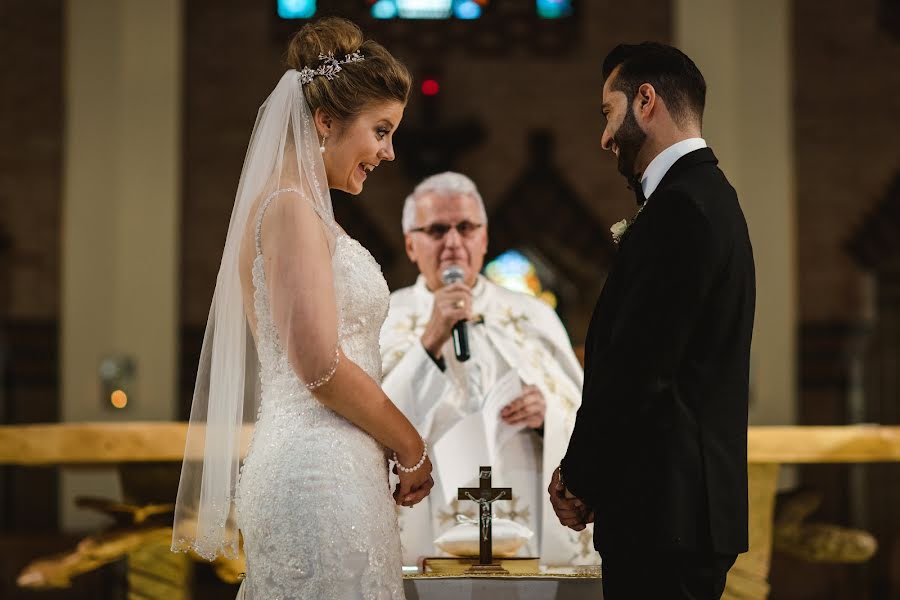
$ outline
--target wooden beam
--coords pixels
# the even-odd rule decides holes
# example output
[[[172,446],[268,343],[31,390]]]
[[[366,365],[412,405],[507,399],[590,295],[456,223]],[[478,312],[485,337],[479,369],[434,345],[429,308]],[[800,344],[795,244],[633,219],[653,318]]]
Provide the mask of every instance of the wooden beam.
[[[0,464],[44,466],[55,465],[94,465],[151,462],[180,462],[183,458],[187,425],[179,422],[128,422],[124,423],[77,423],[0,426]],[[748,435],[748,462],[753,463],[825,463],[892,462],[900,461],[900,427],[859,425],[823,427],[786,426],[750,427]],[[241,443],[245,448],[250,432],[248,427]]]
[[[874,425],[854,425],[850,426],[782,426],[750,427],[748,434],[748,461],[752,463],[848,463],[900,461],[900,427],[890,427]]]
[[[72,423],[0,426],[0,464],[40,465],[97,465],[130,462],[158,462],[181,461],[184,455],[186,424],[175,422],[129,422],[125,423]]]

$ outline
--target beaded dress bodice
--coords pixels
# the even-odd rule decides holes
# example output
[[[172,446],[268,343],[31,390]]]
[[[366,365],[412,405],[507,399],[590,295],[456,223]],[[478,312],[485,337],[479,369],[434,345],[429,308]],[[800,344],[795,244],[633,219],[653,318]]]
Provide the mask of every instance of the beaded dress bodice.
[[[389,290],[378,265],[368,251],[354,239],[344,234],[336,237],[333,268],[338,315],[338,340],[343,352],[377,382],[381,381],[381,361],[379,343],[380,328],[386,316],[389,303]],[[342,423],[343,419],[328,409],[312,395],[294,373],[279,339],[270,311],[270,301],[266,286],[262,254],[256,257],[253,265],[254,299],[257,328],[258,350],[261,368],[262,398],[260,418],[268,417],[270,412],[282,410],[296,411],[299,404],[303,406],[303,417],[312,426],[322,421]]]
[[[237,511],[248,564],[247,578],[242,587],[243,597],[257,599],[320,598],[382,600],[403,598],[399,542],[396,515],[388,484],[388,469],[383,447],[365,432],[321,403],[295,375],[272,319],[258,225],[257,230],[257,253],[252,269],[262,396],[258,421],[238,486]],[[389,290],[376,261],[364,247],[342,232],[335,239],[332,263],[338,318],[338,343],[347,360],[353,361],[377,382],[381,380],[379,333],[389,305]],[[259,223],[272,196],[261,205]]]

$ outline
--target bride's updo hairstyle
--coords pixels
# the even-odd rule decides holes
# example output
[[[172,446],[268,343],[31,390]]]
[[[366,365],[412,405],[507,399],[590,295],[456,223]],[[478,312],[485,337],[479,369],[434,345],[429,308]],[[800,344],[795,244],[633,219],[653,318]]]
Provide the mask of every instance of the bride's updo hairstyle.
[[[326,17],[304,25],[291,39],[287,53],[287,65],[298,71],[306,67],[316,70],[322,63],[318,56],[332,54],[338,60],[358,51],[364,56],[364,61],[342,64],[340,72],[332,79],[319,75],[303,86],[304,94],[312,114],[319,108],[339,122],[349,123],[369,106],[386,101],[397,101],[406,105],[412,82],[407,68],[378,43],[365,37],[359,28],[348,20],[336,17]]]

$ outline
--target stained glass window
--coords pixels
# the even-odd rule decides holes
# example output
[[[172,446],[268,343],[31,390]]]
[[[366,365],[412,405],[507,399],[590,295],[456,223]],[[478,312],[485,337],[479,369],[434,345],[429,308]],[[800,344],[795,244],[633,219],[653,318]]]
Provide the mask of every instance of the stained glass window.
[[[364,0],[370,11],[371,16],[377,19],[421,19],[438,20],[449,19],[472,20],[481,18],[492,0]],[[283,19],[310,19],[316,15],[317,5],[316,0],[276,0],[278,15]],[[534,0],[535,14],[541,19],[562,19],[573,15],[573,0]]]
[[[502,253],[484,267],[484,275],[491,281],[505,288],[534,296],[544,301],[553,308],[556,309],[558,302],[556,294],[551,290],[544,288],[541,282],[536,268],[533,262],[520,251],[513,249]]]
[[[279,17],[286,19],[307,19],[313,17],[316,11],[316,0],[277,0],[277,8]]]
[[[487,6],[490,0],[375,0],[371,5],[371,13],[374,18],[381,19],[446,19],[453,18],[467,20],[476,19],[482,16],[483,9]]]
[[[537,15],[541,18],[546,19],[557,19],[571,16],[573,11],[572,0],[536,0]]]

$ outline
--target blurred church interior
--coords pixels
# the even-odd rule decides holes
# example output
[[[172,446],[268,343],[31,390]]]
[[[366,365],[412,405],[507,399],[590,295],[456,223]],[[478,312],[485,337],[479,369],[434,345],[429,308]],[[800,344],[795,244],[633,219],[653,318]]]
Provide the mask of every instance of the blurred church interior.
[[[412,283],[417,272],[405,255],[399,217],[404,199],[422,177],[444,170],[462,171],[478,184],[490,217],[489,278],[543,298],[557,309],[577,349],[615,251],[608,227],[634,213],[634,199],[601,146],[601,60],[616,43],[654,40],[677,45],[695,60],[709,83],[703,134],[740,195],[753,240],[758,276],[758,300],[752,359],[750,425],[900,425],[900,3],[895,0],[423,0],[154,0],[4,0],[0,5],[0,327],[0,424],[179,421],[187,418],[204,327],[244,153],[257,109],[284,69],[283,53],[289,36],[308,18],[334,14],[349,18],[405,62],[416,79],[404,121],[395,138],[397,161],[379,169],[358,198],[334,193],[336,220],[375,255],[392,290]],[[121,559],[91,569],[62,586],[24,589],[15,582],[31,561],[71,550],[85,535],[137,517],[114,503],[129,504],[126,483],[160,507],[172,501],[176,480],[152,463],[127,482],[108,466],[69,468],[0,463],[0,598],[126,598],[133,573]],[[770,597],[783,600],[900,598],[900,464],[808,464],[781,469],[775,521],[807,502],[811,521],[871,533],[879,548],[867,561],[817,559],[774,548],[768,580]],[[234,591],[207,565],[193,570],[194,598],[228,597]]]

